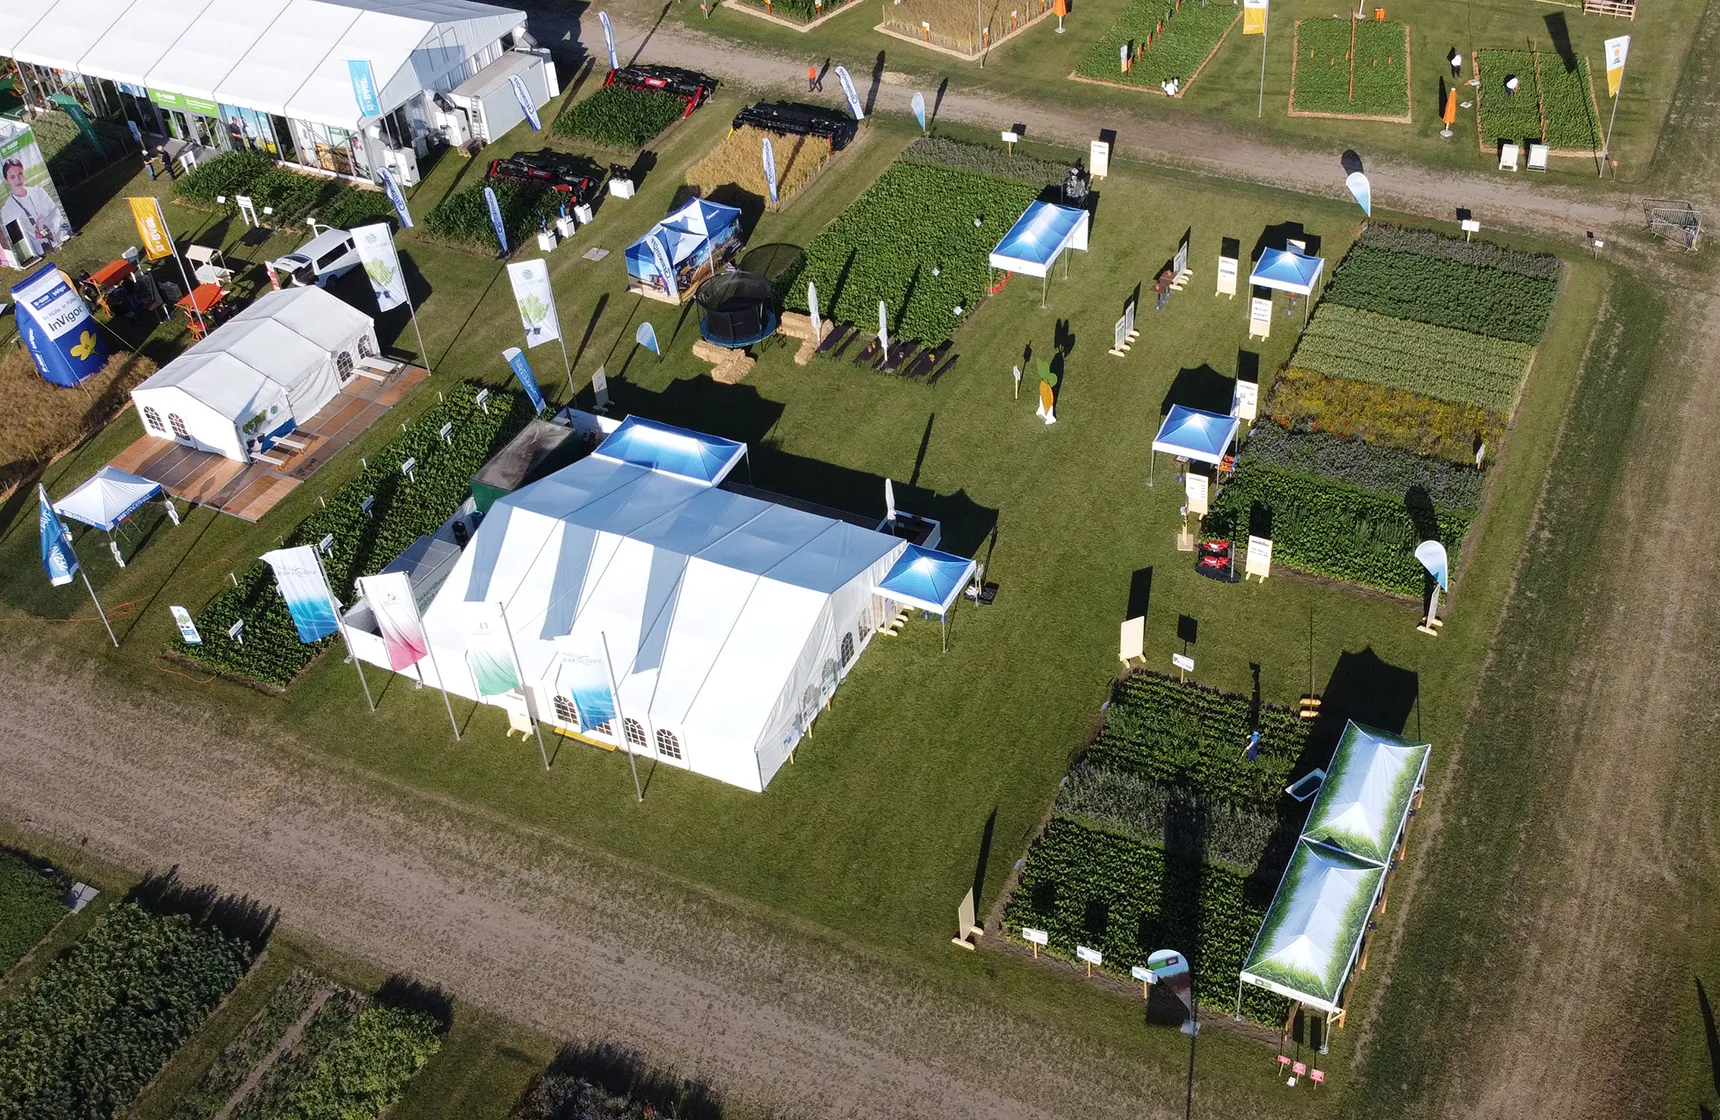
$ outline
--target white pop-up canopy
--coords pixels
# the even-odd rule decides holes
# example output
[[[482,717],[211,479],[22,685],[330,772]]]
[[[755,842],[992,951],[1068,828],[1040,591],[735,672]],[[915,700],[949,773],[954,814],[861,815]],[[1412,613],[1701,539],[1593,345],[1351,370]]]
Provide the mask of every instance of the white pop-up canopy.
[[[371,318],[318,287],[298,287],[268,293],[133,389],[132,398],[148,433],[243,462],[307,421],[337,394],[359,358],[377,354],[377,343]]]
[[[1090,218],[1085,210],[1035,200],[990,253],[989,263],[994,268],[1042,278],[1042,307],[1044,303],[1045,281],[1058,257],[1070,249],[1084,251],[1088,249]],[[1067,279],[1068,257],[1064,256],[1065,274]]]
[[[701,461],[689,475],[595,454],[498,500],[422,614],[433,656],[408,671],[476,700],[478,684],[468,666],[468,603],[500,603],[525,682],[525,702],[535,718],[572,732],[581,726],[567,657],[600,655],[616,681],[625,738],[609,722],[585,733],[750,790],[762,792],[879,625],[873,599],[905,542],[869,529],[711,486]],[[354,611],[350,633],[358,657],[387,666],[384,644]]]
[[[122,522],[148,501],[162,494],[162,488],[159,484],[107,465],[65,497],[53,502],[53,509],[61,515],[110,533]]]

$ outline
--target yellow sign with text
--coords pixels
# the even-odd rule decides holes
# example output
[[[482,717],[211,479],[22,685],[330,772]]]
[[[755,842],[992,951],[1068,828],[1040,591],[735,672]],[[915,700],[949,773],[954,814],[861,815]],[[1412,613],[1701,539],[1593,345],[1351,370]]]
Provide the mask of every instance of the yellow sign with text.
[[[1622,81],[1622,76],[1628,52],[1630,39],[1628,35],[1606,40],[1604,44],[1606,63],[1606,74],[1609,98],[1617,98]]]
[[[1268,7],[1269,0],[1245,0],[1243,16],[1243,35],[1264,35],[1267,29]]]
[[[174,255],[174,251],[170,235],[158,199],[146,196],[128,198],[143,250],[150,261]]]

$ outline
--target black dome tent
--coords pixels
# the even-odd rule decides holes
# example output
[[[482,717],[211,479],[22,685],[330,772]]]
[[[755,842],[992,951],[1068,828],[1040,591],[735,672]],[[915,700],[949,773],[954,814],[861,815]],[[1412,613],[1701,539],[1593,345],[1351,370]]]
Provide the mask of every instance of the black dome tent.
[[[776,332],[778,322],[771,283],[762,276],[742,271],[731,271],[714,276],[700,287],[694,299],[705,309],[699,328],[703,338],[715,345],[731,349],[742,349],[768,338]]]

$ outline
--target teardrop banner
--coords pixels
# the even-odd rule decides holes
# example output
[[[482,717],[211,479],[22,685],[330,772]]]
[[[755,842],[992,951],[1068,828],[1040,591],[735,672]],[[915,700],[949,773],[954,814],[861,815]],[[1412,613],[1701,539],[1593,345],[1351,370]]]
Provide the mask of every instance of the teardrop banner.
[[[1346,185],[1367,216],[1371,217],[1371,187],[1368,177],[1361,171],[1350,173],[1346,180]]]

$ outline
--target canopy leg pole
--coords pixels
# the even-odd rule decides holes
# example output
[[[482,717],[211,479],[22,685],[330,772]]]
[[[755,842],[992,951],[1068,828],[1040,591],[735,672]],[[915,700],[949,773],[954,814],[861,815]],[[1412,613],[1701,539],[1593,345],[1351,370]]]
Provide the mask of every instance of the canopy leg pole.
[[[947,653],[948,649],[947,626],[947,611],[940,616],[941,629],[942,633],[942,642],[943,652]]]
[[[1042,300],[1041,305],[1042,309],[1046,309],[1046,298],[1048,287],[1048,272],[1042,279]]]
[[[1154,481],[1154,471],[1156,467],[1156,452],[1149,452],[1149,488],[1153,488],[1155,484]]]

